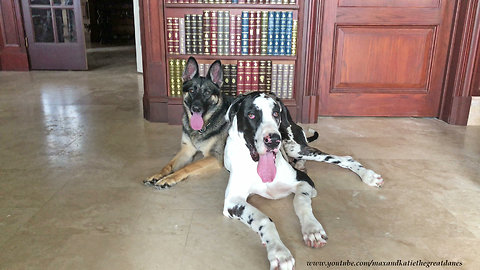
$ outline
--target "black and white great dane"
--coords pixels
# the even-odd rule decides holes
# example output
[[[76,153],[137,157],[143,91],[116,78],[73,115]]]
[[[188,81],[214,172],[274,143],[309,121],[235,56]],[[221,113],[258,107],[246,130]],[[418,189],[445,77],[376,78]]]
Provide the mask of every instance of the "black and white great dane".
[[[285,197],[292,193],[295,194],[293,201],[295,211],[300,221],[304,241],[307,246],[316,248],[326,245],[327,236],[322,226],[312,213],[311,200],[317,193],[312,180],[307,174],[291,166],[287,159],[291,158],[299,160],[313,160],[336,164],[344,168],[348,168],[360,176],[361,180],[371,186],[380,187],[383,183],[382,177],[371,170],[366,169],[358,162],[349,157],[336,156],[327,154],[307,145],[307,139],[301,127],[295,124],[292,120],[287,109],[279,99],[272,94],[254,92],[238,97],[231,105],[226,115],[231,124],[229,131],[224,154],[224,164],[226,169],[230,171],[229,183],[226,190],[223,214],[228,217],[238,219],[258,233],[267,250],[270,269],[294,269],[295,260],[281,240],[272,220],[246,201],[251,194],[256,194],[271,199],[277,199]]]

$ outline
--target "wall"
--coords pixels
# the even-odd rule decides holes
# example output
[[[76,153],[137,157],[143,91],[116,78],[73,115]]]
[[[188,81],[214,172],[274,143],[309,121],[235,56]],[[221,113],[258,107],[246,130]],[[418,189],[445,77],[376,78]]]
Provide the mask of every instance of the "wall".
[[[142,53],[141,42],[141,34],[140,21],[139,4],[139,0],[133,0],[134,15],[135,33],[136,54],[137,62],[137,71],[141,73],[143,73]]]
[[[473,97],[472,100],[468,121],[467,125],[470,126],[477,125],[475,126],[480,126],[480,97]]]

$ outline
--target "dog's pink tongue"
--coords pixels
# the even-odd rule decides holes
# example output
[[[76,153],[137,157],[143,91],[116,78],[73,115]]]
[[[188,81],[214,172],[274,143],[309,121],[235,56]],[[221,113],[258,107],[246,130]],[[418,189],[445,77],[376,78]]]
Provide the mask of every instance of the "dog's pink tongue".
[[[275,159],[274,155],[276,155],[272,152],[267,152],[266,154],[262,155],[260,155],[257,167],[257,172],[260,177],[264,183],[272,182],[274,180],[276,173]]]
[[[203,126],[204,122],[201,113],[193,113],[193,114],[190,120],[190,124],[192,128],[192,129],[197,130],[201,130]]]

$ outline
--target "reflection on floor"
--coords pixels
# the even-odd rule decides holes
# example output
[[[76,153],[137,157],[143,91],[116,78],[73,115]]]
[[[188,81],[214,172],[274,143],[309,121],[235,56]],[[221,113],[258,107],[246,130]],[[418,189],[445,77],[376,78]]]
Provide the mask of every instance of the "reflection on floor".
[[[180,127],[148,122],[142,118],[142,77],[135,72],[133,53],[111,52],[89,63],[96,68],[86,72],[1,72],[0,78],[0,269],[268,269],[266,253],[258,237],[242,223],[222,217],[223,196],[228,174],[224,170],[212,175],[189,179],[169,190],[159,191],[143,186],[141,180],[158,171],[175,153],[179,147]],[[362,184],[354,174],[332,165],[307,162],[308,171],[317,185],[318,195],[313,201],[314,213],[328,232],[329,242],[324,248],[316,250],[305,247],[300,234],[300,226],[293,210],[291,197],[276,201],[253,197],[249,200],[273,219],[284,242],[296,258],[298,269],[321,269],[306,264],[312,261],[394,261],[398,260],[461,261],[464,269],[480,269],[480,127],[464,127],[450,126],[436,119],[340,118],[320,118],[318,124],[304,126],[319,130],[322,136],[313,145],[333,154],[351,155],[383,176],[386,182],[383,189],[377,190]]]

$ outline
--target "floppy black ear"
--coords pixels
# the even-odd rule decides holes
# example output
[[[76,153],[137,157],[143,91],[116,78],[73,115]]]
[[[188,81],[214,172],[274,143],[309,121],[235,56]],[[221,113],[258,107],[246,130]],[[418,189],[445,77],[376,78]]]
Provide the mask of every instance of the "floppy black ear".
[[[199,77],[199,72],[198,64],[195,58],[193,57],[189,57],[188,61],[187,61],[185,69],[183,73],[182,78],[184,82],[192,79],[196,77]]]
[[[233,118],[238,112],[242,103],[246,96],[242,94],[242,95],[237,96],[233,102],[231,104],[227,112],[228,121],[230,122],[234,119]]]
[[[280,106],[282,111],[281,112],[281,122],[280,126],[285,128],[291,125],[292,118],[291,117],[289,112],[287,108],[283,103],[280,98],[277,97],[276,100],[277,102]]]
[[[215,62],[210,65],[208,72],[206,77],[216,84],[221,88],[221,87],[223,83],[223,72],[222,65],[220,60],[216,60]]]

